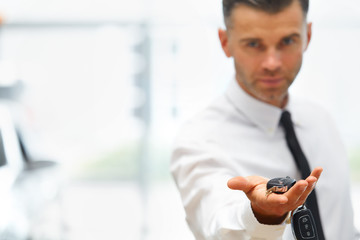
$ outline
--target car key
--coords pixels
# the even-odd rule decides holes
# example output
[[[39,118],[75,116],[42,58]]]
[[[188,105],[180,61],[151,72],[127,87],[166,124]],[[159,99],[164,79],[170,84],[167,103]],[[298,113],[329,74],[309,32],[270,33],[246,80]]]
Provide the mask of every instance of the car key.
[[[270,195],[272,193],[282,194],[288,191],[296,182],[296,180],[291,178],[288,176],[285,178],[274,178],[268,181],[267,183],[267,187],[266,196]]]
[[[314,219],[312,214],[310,210],[305,207],[307,206],[303,205],[294,210],[292,214],[291,224],[294,237],[298,240],[318,240],[318,236],[316,227]]]

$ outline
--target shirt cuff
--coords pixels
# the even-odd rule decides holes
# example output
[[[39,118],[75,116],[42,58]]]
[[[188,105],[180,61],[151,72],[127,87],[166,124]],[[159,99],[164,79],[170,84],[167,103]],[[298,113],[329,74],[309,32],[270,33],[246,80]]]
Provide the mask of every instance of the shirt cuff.
[[[282,224],[276,225],[268,225],[259,223],[254,214],[251,207],[250,201],[247,201],[247,203],[243,205],[244,207],[240,213],[240,221],[243,223],[246,230],[251,237],[254,237],[264,239],[282,239],[283,234],[285,230],[286,225],[285,220]]]

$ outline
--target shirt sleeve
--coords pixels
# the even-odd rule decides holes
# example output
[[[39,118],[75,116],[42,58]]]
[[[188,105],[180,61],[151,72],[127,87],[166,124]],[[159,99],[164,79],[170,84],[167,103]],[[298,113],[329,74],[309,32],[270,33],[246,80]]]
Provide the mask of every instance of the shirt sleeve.
[[[186,219],[190,228],[197,239],[224,239],[228,240],[249,239],[262,239],[266,240],[281,239],[285,229],[285,224],[275,225],[265,225],[258,222],[253,213],[249,201],[243,192],[231,190],[227,187],[227,181],[238,174],[232,171],[231,161],[228,161],[225,154],[217,150],[216,145],[209,143],[204,144],[188,141],[179,141],[176,145],[173,153],[171,165],[171,171],[180,193],[186,214]]]

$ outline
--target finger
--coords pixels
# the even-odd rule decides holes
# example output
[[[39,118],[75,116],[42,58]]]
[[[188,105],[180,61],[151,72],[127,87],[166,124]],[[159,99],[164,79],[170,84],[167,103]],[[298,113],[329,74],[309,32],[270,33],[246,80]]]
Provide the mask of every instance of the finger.
[[[313,190],[315,187],[317,180],[318,179],[313,176],[309,176],[306,180],[308,182],[308,186],[307,188],[299,199],[298,202],[300,205],[304,203],[306,200],[308,196]]]
[[[253,176],[243,177],[239,176],[233,178],[228,181],[228,187],[234,190],[241,190],[245,192],[247,194],[256,187],[259,186],[266,184],[266,183],[268,180],[268,179],[258,176]]]
[[[299,200],[303,194],[306,190],[308,186],[308,182],[305,180],[301,180],[297,182],[288,192],[284,193],[284,197],[285,195],[288,199],[288,204],[295,205]]]
[[[232,178],[227,182],[228,187],[233,190],[240,190],[245,192],[245,193],[249,192],[252,188],[253,187],[251,183],[245,178],[240,176]]]
[[[314,177],[318,179],[319,179],[323,170],[324,169],[320,167],[316,167],[312,172],[312,173],[309,175]]]
[[[310,175],[306,180],[308,182],[308,186],[307,188],[302,195],[298,200],[298,204],[303,204],[306,200],[308,196],[313,190],[314,189],[317,182],[320,177],[323,170],[321,167],[318,167],[314,169]]]
[[[304,197],[306,200],[307,195],[310,194],[319,177],[320,177],[323,170],[321,167],[316,167],[311,173],[309,177],[305,180],[301,180],[296,183],[285,195],[289,198],[289,202],[296,202],[300,199],[304,200]]]

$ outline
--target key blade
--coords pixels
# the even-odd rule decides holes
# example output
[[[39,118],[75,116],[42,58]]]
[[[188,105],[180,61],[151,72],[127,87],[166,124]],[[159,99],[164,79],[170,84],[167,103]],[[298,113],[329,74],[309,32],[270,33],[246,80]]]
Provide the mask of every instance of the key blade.
[[[267,197],[272,193],[273,193],[276,187],[274,187],[276,186],[272,187],[268,189],[267,190],[265,196]]]

